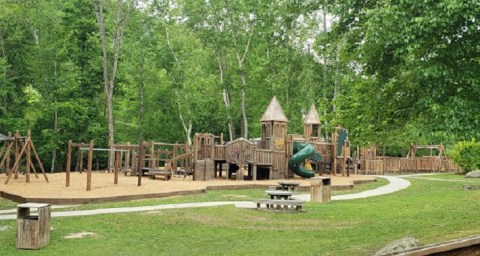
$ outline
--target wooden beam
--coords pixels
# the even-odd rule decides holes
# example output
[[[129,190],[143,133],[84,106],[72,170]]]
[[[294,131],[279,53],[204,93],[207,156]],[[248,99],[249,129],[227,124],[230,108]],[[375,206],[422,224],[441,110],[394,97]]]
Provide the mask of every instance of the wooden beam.
[[[118,152],[115,152],[114,175],[114,184],[118,184],[118,176],[119,170],[121,163],[121,152],[117,151]]]
[[[88,154],[87,167],[87,182],[86,191],[91,191],[91,180],[92,164],[93,148],[94,144],[94,140],[91,140],[89,146]]]
[[[26,149],[27,145],[28,144],[25,144],[19,153],[15,160],[15,161],[14,165],[5,182],[5,184],[8,184],[9,181],[12,175],[12,174],[17,173],[17,170],[19,166],[21,157],[24,153]]]
[[[34,145],[32,141],[30,140],[31,147],[34,153],[36,159],[38,163],[44,177],[44,178],[48,184],[49,181],[45,171],[43,165],[41,161]]]
[[[5,154],[1,162],[0,161],[0,165],[1,167],[4,163],[5,161],[5,166],[6,174],[10,173],[9,172],[9,161],[7,161],[7,158],[10,158],[10,151],[12,147],[15,144],[12,142],[10,142]]]
[[[70,183],[70,177],[71,159],[72,141],[73,140],[69,140],[68,142],[67,151],[67,155],[66,172],[66,187],[69,187]]]
[[[139,144],[140,146],[139,151],[139,155],[137,165],[137,173],[136,173],[138,177],[137,181],[137,185],[140,186],[141,186],[142,173],[142,169],[144,166],[145,148],[143,141],[142,140]]]

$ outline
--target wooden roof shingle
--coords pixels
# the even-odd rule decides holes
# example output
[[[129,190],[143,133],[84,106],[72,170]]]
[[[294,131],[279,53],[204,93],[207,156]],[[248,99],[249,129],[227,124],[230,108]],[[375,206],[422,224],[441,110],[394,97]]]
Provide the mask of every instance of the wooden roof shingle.
[[[314,105],[315,104],[312,104],[310,109],[307,115],[305,116],[304,120],[304,124],[321,124],[318,113]]]
[[[261,119],[262,122],[267,121],[271,121],[288,122],[288,120],[285,114],[276,97],[275,95],[272,99],[265,112]]]

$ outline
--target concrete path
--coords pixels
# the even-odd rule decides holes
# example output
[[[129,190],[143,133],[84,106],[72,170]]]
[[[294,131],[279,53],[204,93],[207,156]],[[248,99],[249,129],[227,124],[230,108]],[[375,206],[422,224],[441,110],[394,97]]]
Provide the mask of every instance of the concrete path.
[[[421,174],[403,175],[402,175],[398,177],[406,178],[410,178],[428,180],[438,181],[457,182],[468,182],[466,183],[473,182],[479,182],[479,180],[477,179],[470,179],[466,178],[460,179],[452,179],[436,178],[427,177],[430,175],[434,175],[437,173],[434,173],[430,174]]]
[[[406,188],[412,184],[409,181],[398,177],[378,175],[374,177],[387,179],[390,182],[387,185],[374,189],[357,193],[334,196],[332,196],[332,201],[339,200],[347,200],[363,198],[382,195],[393,193]],[[295,198],[310,201],[310,194],[304,194],[295,196]]]
[[[256,203],[245,201],[221,201],[217,202],[188,203],[178,204],[169,204],[150,206],[129,207],[97,209],[91,210],[68,211],[60,212],[52,212],[51,217],[64,217],[81,216],[105,214],[120,213],[143,212],[149,212],[168,209],[174,209],[191,208],[206,207],[230,205],[234,205],[239,208],[256,208]],[[389,184],[375,189],[353,194],[341,195],[332,197],[332,200],[349,200],[393,193],[406,188],[410,185],[410,182],[401,178],[390,176],[375,176],[377,177],[387,179]],[[16,219],[16,214],[1,214],[4,213],[11,213],[17,211],[14,209],[0,212],[0,220],[9,220]],[[308,201],[310,201],[310,194],[301,194],[294,197]]]

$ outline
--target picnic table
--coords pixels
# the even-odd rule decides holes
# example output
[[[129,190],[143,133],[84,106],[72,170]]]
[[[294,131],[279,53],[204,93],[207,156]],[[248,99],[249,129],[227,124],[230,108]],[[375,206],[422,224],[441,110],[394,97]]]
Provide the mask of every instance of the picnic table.
[[[281,181],[277,183],[282,187],[282,190],[287,191],[291,191],[295,192],[297,188],[300,184],[299,182],[289,181]]]
[[[266,191],[265,191],[267,195],[269,195],[271,199],[278,199],[289,200],[290,198],[294,193],[290,191],[276,190],[268,190]]]

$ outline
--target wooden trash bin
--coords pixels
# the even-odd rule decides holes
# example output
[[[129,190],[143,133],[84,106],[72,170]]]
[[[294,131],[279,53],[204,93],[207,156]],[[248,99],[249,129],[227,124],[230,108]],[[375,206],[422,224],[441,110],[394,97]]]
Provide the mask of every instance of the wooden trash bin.
[[[50,217],[51,219],[50,205],[37,203],[25,203],[17,206],[17,222],[16,245],[16,249],[39,249],[50,244]],[[38,213],[34,214],[30,213],[32,208],[37,209]]]
[[[311,184],[310,195],[311,193],[311,202],[318,203],[323,203],[330,202],[331,200],[331,178],[329,177],[325,177],[319,176],[321,177],[314,177],[310,178]]]

